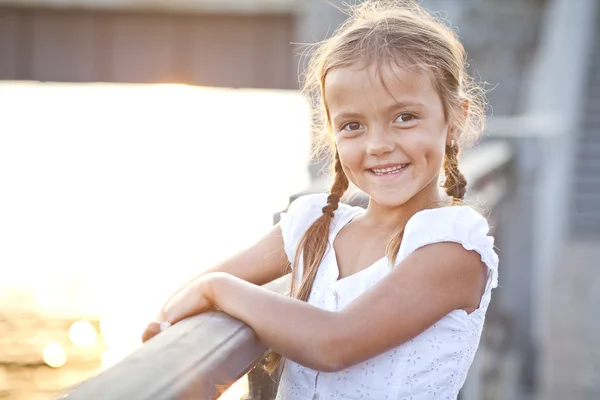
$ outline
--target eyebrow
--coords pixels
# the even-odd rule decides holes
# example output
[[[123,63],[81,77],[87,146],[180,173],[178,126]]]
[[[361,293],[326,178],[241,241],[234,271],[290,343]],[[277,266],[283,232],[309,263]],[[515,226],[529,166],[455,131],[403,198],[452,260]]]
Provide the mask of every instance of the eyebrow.
[[[424,103],[409,101],[400,101],[402,102],[397,102],[389,106],[386,110],[388,113],[400,108],[417,107],[424,107]],[[357,118],[361,116],[361,113],[349,112],[340,112],[333,115],[332,120],[347,119]]]
[[[386,111],[388,111],[389,112],[399,108],[416,107],[422,107],[426,106],[422,103],[414,101],[400,101],[402,102],[397,102],[388,107]]]

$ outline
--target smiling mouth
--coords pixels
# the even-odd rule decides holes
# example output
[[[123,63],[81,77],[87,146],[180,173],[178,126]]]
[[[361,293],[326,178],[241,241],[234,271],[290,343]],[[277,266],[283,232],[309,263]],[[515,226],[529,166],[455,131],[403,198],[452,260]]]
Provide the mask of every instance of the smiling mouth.
[[[411,164],[400,164],[402,165],[398,165],[386,168],[375,168],[369,169],[369,171],[378,176],[391,175],[397,174],[398,173],[405,168]]]

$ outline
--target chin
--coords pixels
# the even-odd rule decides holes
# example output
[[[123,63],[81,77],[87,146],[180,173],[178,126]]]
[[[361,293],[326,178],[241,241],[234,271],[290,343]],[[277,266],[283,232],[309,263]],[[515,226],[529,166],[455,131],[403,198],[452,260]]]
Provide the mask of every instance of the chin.
[[[374,193],[369,195],[372,201],[383,207],[390,208],[397,208],[402,206],[406,204],[412,197],[405,193],[397,194],[396,195],[390,194],[380,194]]]

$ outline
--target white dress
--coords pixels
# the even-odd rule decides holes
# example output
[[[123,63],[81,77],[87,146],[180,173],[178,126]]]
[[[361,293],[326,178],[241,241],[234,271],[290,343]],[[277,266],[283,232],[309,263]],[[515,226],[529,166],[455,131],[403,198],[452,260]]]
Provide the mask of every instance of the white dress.
[[[372,399],[419,400],[432,399],[455,400],[463,384],[479,343],[492,288],[497,287],[497,274],[498,258],[493,248],[494,238],[488,235],[489,227],[485,218],[466,205],[419,211],[407,223],[397,259],[397,264],[419,247],[438,242],[457,242],[467,249],[477,251],[488,268],[488,279],[479,309],[469,314],[462,310],[452,311],[432,326],[413,339],[370,359],[338,372],[326,373],[307,368],[289,360],[285,361],[277,396],[281,400],[346,399]],[[340,230],[356,216],[364,212],[362,208],[340,204],[332,223],[329,239],[329,247],[318,270],[308,303],[330,311],[340,311],[391,271],[390,260],[384,257],[360,272],[338,280],[338,269],[333,247],[333,241]],[[286,251],[290,261],[294,260],[297,243],[307,229],[322,213],[321,209],[326,203],[327,194],[302,196],[292,203],[280,223]]]

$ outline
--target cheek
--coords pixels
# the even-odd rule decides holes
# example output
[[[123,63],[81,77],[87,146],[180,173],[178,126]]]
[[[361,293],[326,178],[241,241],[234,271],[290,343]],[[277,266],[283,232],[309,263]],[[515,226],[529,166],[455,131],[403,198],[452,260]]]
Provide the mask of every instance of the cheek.
[[[353,146],[351,142],[343,141],[337,142],[337,148],[340,159],[344,172],[347,177],[352,183],[356,185],[356,181],[354,175],[359,173],[362,169],[362,153],[357,146]]]
[[[442,167],[444,155],[444,151],[437,148],[431,148],[426,152],[425,156],[425,160],[429,168],[433,169],[438,170]]]
[[[348,143],[345,139],[337,143],[337,148],[340,159],[343,165],[347,168],[357,168],[361,161],[361,153],[357,146],[352,146],[352,143]]]
[[[419,161],[428,168],[436,168],[441,167],[445,149],[445,144],[439,140],[435,140],[432,138],[424,135],[419,139],[414,142],[415,146],[413,146],[413,158]]]
[[[437,169],[441,168],[443,163],[443,159],[445,152],[445,146],[448,126],[440,120],[427,126],[418,137],[417,143],[418,145],[418,150],[423,155],[423,159],[428,168]]]

